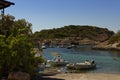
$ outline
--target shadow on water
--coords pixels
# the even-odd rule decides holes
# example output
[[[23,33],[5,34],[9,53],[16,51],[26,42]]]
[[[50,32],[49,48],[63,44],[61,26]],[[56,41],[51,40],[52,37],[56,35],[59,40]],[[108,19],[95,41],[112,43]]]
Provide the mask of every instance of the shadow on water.
[[[52,78],[46,77],[38,76],[33,80],[64,80],[64,79]]]

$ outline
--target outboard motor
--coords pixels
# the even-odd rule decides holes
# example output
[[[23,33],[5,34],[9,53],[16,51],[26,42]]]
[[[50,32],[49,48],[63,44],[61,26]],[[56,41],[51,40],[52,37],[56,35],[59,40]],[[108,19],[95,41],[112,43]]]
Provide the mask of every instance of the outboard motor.
[[[92,59],[91,64],[95,64],[95,61],[93,60]]]

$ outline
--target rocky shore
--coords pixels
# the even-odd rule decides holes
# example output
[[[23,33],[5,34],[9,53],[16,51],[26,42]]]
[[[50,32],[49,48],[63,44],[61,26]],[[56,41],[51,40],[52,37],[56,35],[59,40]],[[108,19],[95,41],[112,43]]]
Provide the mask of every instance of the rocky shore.
[[[113,43],[111,44],[107,41],[100,43],[99,44],[94,46],[93,49],[97,49],[106,50],[120,50],[120,42]]]

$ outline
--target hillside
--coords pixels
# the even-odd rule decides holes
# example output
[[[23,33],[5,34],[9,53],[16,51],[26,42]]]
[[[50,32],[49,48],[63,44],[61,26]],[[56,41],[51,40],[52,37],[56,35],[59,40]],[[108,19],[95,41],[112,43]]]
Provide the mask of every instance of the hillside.
[[[68,25],[70,26],[66,26],[59,28],[50,29],[46,30],[42,30],[39,32],[35,32],[33,35],[34,39],[47,39],[45,40],[49,39],[53,39],[51,40],[56,39],[62,39],[63,41],[67,41],[65,40],[70,41],[68,40],[76,41],[80,43],[89,43],[100,42],[108,40],[114,33],[113,31],[109,31],[109,30],[105,28],[101,28],[94,26],[88,26],[72,25]]]
[[[120,50],[120,31],[117,32],[117,33],[113,35],[110,39],[97,45],[92,48],[97,49],[111,50]]]

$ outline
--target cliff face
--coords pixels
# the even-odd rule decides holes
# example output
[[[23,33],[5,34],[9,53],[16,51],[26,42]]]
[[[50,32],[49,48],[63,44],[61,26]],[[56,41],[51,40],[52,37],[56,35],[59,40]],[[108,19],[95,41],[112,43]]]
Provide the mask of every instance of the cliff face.
[[[120,41],[118,44],[118,42],[110,44],[109,45],[108,41],[106,41],[104,42],[99,44],[93,47],[93,49],[97,49],[108,50],[120,50]]]
[[[96,49],[100,49],[111,50],[120,50],[120,31],[117,32],[117,33],[113,35],[110,39],[104,42],[100,43],[92,48]]]

